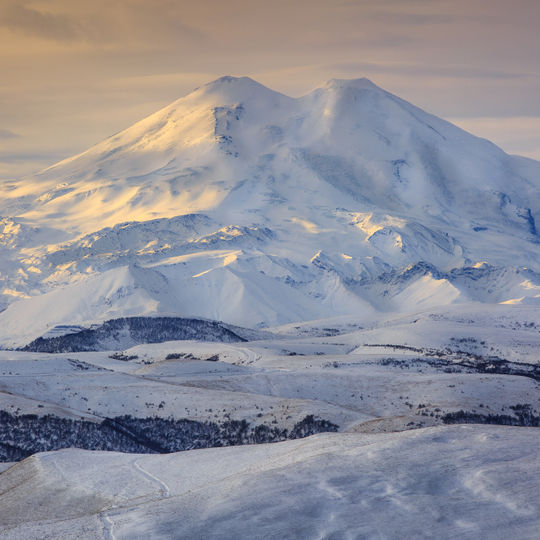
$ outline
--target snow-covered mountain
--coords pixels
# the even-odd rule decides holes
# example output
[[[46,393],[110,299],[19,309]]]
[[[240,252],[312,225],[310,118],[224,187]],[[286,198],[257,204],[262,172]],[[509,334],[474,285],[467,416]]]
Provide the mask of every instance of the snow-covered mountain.
[[[535,223],[540,219],[540,163],[505,154],[501,149],[413,106],[364,79],[332,80],[297,100],[268,89],[249,78],[223,77],[202,87],[105,141],[32,177],[0,185],[0,300],[6,309],[0,315],[0,346],[23,346],[58,325],[88,325],[116,317],[159,314],[215,319],[252,328],[340,316],[353,316],[358,320],[374,320],[385,312],[413,312],[459,302],[540,303],[540,234]]]

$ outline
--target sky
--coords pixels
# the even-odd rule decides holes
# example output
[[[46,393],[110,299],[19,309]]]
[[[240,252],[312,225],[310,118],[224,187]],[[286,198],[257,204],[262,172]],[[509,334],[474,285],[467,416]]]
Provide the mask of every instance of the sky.
[[[83,150],[184,95],[196,87],[223,75],[249,76],[274,89],[293,96],[301,96],[331,78],[366,78],[420,107],[500,145],[505,151],[540,159],[540,0],[264,0],[0,0],[0,179],[20,177]]]

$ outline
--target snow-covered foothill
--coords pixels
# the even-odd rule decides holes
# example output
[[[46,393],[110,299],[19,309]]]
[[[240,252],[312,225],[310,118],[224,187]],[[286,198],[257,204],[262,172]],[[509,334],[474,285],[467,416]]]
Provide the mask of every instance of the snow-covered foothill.
[[[540,509],[536,432],[523,428],[496,426],[449,426],[389,434],[321,434],[306,439],[273,444],[191,451],[163,456],[149,456],[67,450],[36,455],[10,468],[0,476],[2,499],[2,527],[10,538],[149,538],[284,538],[375,537],[500,538],[515,537],[531,539],[538,535]]]

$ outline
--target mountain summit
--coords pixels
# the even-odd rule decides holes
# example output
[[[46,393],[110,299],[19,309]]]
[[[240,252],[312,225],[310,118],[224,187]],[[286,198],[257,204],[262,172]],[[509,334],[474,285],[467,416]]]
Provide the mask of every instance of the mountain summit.
[[[3,220],[1,275],[4,305],[10,305],[0,316],[3,328],[9,328],[12,345],[40,336],[49,326],[99,322],[109,315],[163,313],[211,318],[248,326],[278,324],[339,315],[364,314],[368,318],[381,311],[410,311],[429,306],[466,301],[495,302],[536,302],[540,294],[540,255],[537,222],[540,216],[540,163],[505,154],[500,148],[418,108],[364,79],[332,80],[298,99],[271,90],[249,78],[226,77],[213,81],[79,155],[60,162],[32,178],[2,186],[1,211]],[[77,311],[54,307],[64,293],[76,300]],[[39,303],[42,319],[28,326],[23,323]]]

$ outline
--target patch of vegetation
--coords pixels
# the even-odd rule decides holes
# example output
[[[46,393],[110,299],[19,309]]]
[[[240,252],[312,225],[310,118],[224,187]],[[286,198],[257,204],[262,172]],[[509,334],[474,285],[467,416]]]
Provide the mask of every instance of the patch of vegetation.
[[[496,414],[481,414],[474,412],[460,410],[456,412],[444,414],[441,418],[445,424],[490,424],[516,426],[540,427],[540,415],[532,408],[530,404],[518,404],[510,407],[514,411],[514,415]]]
[[[462,350],[453,351],[449,349],[441,350],[437,349],[412,347],[402,345],[384,344],[364,344],[368,347],[391,348],[397,350],[411,351],[425,356],[412,359],[401,359],[385,358],[378,361],[382,365],[389,365],[397,367],[409,367],[420,361],[448,373],[464,371],[470,373],[483,373],[488,374],[521,376],[540,381],[540,365],[521,362],[514,362],[492,355],[486,356]],[[451,338],[460,343],[478,343],[474,338]]]
[[[39,337],[20,350],[35,352],[55,353],[109,350],[116,348],[125,348],[127,345],[118,345],[128,340],[132,345],[147,343],[159,343],[167,341],[184,340],[198,340],[229,343],[247,341],[218,322],[176,317],[127,317],[123,318],[112,319],[95,328],[85,329],[75,333],[47,338]]]
[[[39,416],[35,414],[16,415],[0,410],[0,461],[18,461],[38,452],[48,451],[71,447],[93,450],[102,450],[135,453],[167,453],[193,449],[248,444],[273,442],[306,437],[317,433],[337,431],[338,426],[326,420],[309,415],[300,421],[289,431],[276,425],[269,426],[265,424],[251,425],[245,420],[228,420],[221,423],[156,417],[139,418],[128,415],[104,419],[100,422],[80,419],[62,418],[52,415]]]
[[[109,355],[109,358],[122,361],[129,361],[138,359],[138,355],[127,355],[123,353],[119,352]]]

